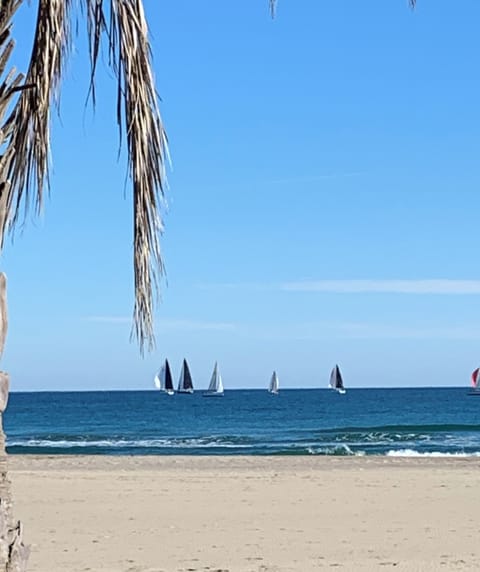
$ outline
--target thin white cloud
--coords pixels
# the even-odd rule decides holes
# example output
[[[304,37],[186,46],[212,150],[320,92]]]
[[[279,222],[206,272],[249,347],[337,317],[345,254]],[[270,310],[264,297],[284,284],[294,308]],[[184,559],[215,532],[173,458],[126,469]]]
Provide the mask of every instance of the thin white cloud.
[[[280,288],[285,291],[304,292],[316,292],[345,294],[368,293],[409,294],[458,295],[480,295],[480,280],[425,279],[423,280],[329,280],[288,282],[281,284]]]
[[[288,177],[276,179],[265,181],[265,184],[294,184],[318,182],[333,179],[351,178],[363,175],[366,172],[360,171],[349,171],[345,172],[334,172],[308,176]]]
[[[162,331],[232,331],[236,329],[236,324],[224,322],[213,322],[178,319],[164,319],[160,318],[157,320],[158,330]],[[132,324],[132,317],[122,316],[104,316],[89,316],[85,318],[87,321],[100,323],[113,324]]]
[[[118,316],[105,316],[95,315],[93,316],[88,316],[84,318],[86,321],[93,322],[102,323],[117,324],[132,323],[132,317]]]
[[[446,325],[434,326],[411,326],[395,324],[369,323],[344,323],[338,325],[338,333],[353,339],[429,339],[476,340],[480,339],[480,328],[476,326],[450,326]]]
[[[216,289],[229,290],[268,291],[279,290],[293,292],[311,292],[345,294],[367,294],[372,293],[426,295],[480,295],[480,280],[429,279],[404,280],[345,279],[347,280],[304,280],[279,283],[261,283],[249,282],[227,283],[200,283],[195,285],[198,289],[211,290]]]
[[[278,284],[272,283],[239,282],[215,282],[205,283],[196,283],[193,287],[203,290],[233,290],[266,291],[277,290],[279,288]]]
[[[289,324],[288,328],[260,329],[256,332],[260,338],[274,340],[316,341],[329,340],[385,340],[389,339],[416,340],[480,340],[480,327],[474,325],[456,326],[451,326],[444,324],[436,326],[432,325],[414,325],[390,324],[370,322],[313,322],[305,323]]]
[[[234,332],[238,334],[263,340],[288,340],[307,341],[341,339],[439,339],[462,340],[480,340],[480,327],[473,325],[451,326],[447,324],[436,325],[405,325],[392,323],[317,321],[302,323],[290,323],[281,327],[277,323],[275,327],[265,324],[236,324],[224,322],[208,322],[179,319],[172,319],[164,320],[160,318],[157,323],[158,332],[179,331],[187,332],[201,331]],[[121,316],[90,316],[85,319],[94,322],[110,324],[131,324],[131,317]]]
[[[237,328],[235,324],[226,322],[212,322],[204,321],[184,320],[180,319],[174,320],[162,320],[161,317],[158,321],[158,326],[160,330],[169,330],[192,331],[233,331]]]

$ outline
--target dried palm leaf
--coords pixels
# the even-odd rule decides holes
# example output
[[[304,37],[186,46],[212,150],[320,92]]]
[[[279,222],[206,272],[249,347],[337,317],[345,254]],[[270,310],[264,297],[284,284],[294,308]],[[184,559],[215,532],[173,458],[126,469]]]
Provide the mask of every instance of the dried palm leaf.
[[[50,149],[50,114],[52,102],[58,102],[59,87],[61,82],[65,60],[69,50],[71,36],[70,31],[70,18],[71,0],[39,0],[35,34],[30,62],[25,82],[30,88],[22,91],[9,119],[15,126],[7,146],[15,151],[8,167],[7,175],[11,184],[7,200],[10,229],[18,220],[22,203],[27,213],[33,191],[37,212],[41,209],[44,189],[49,183],[48,173]]]
[[[160,115],[151,62],[151,52],[142,0],[109,0],[109,13],[105,13],[103,0],[85,0],[91,63],[91,90],[93,103],[95,99],[94,79],[102,38],[107,37],[110,57],[109,61],[117,78],[117,121],[121,137],[124,132],[126,137],[130,175],[133,183],[134,229],[134,268],[135,298],[133,335],[138,339],[142,353],[146,343],[150,350],[154,346],[153,323],[153,290],[158,291],[158,282],[164,272],[159,240],[163,227],[161,208],[165,203],[166,173],[165,167],[168,160],[168,149],[166,133]]]
[[[16,72],[15,68],[11,68],[7,75],[4,78],[5,69],[14,47],[14,42],[10,36],[13,16],[20,5],[22,0],[3,0],[0,6],[0,77],[3,77],[0,87],[0,122],[1,126],[0,133],[0,145],[2,148],[10,132],[7,128],[8,122],[4,120],[8,107],[11,102],[13,94],[21,88],[20,85],[23,79],[23,75]],[[1,168],[5,163],[3,159],[5,152],[0,161],[0,181],[5,179],[5,174]]]
[[[0,12],[0,75],[3,79],[0,85],[0,148],[4,151],[0,156],[0,249],[3,242],[4,235],[8,217],[7,203],[10,185],[7,179],[8,166],[14,154],[14,149],[8,145],[8,140],[12,132],[13,121],[4,118],[11,104],[13,96],[22,86],[23,75],[19,73],[13,68],[4,76],[6,67],[14,46],[14,43],[10,36],[13,15],[21,4],[21,0],[5,0],[1,3]]]
[[[134,221],[134,267],[135,297],[133,334],[138,339],[142,353],[146,343],[150,349],[154,346],[153,323],[153,291],[164,271],[159,241],[163,226],[160,213],[166,184],[165,164],[168,159],[167,140],[159,111],[152,70],[148,30],[141,0],[110,0],[106,17],[103,0],[82,0],[86,7],[91,66],[90,94],[95,105],[95,74],[102,38],[106,37],[112,66],[117,78],[117,119],[121,139],[123,132],[126,137],[129,167],[133,185]],[[10,115],[4,123],[3,132],[9,129],[10,136],[0,161],[5,171],[0,181],[4,181],[0,189],[0,204],[5,204],[7,215],[0,223],[0,237],[3,242],[6,223],[12,231],[18,221],[23,205],[26,214],[33,198],[37,211],[41,209],[44,189],[49,187],[48,171],[50,154],[50,112],[52,103],[58,101],[59,88],[71,39],[70,16],[73,0],[39,0],[35,36],[30,63],[23,88],[30,87],[21,93]],[[0,10],[0,43],[3,22],[8,20],[7,8],[20,5],[20,0],[3,0]],[[0,54],[0,69],[5,66],[12,47],[7,46]],[[0,87],[0,113],[6,109],[4,104]],[[20,87],[18,78],[10,90]]]
[[[272,17],[272,19],[275,15],[276,5],[276,0],[269,0],[270,4],[270,9]]]

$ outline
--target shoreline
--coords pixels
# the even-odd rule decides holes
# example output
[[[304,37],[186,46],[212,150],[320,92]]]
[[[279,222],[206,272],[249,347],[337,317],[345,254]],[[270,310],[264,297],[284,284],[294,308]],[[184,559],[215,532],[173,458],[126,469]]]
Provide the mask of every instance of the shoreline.
[[[87,464],[96,469],[122,467],[122,470],[143,468],[160,469],[179,469],[195,464],[197,468],[207,468],[215,464],[219,468],[253,468],[260,469],[285,467],[289,471],[292,467],[303,468],[322,468],[321,465],[329,465],[325,468],[338,467],[346,467],[350,464],[366,466],[362,468],[383,466],[398,467],[460,466],[464,464],[468,466],[477,465],[480,469],[480,456],[451,455],[437,456],[398,456],[376,455],[245,455],[207,455],[167,455],[83,454],[39,454],[9,453],[7,457],[9,470],[16,472],[26,468],[37,470],[48,467],[52,462],[60,469],[81,469]]]

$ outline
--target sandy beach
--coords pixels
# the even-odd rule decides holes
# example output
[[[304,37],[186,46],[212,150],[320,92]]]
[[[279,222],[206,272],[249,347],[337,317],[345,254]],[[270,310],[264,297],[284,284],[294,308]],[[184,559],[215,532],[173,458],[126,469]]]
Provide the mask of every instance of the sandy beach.
[[[31,545],[30,572],[78,572],[82,571],[129,572],[291,572],[316,570],[403,571],[479,570],[480,459],[418,459],[375,457],[142,457],[70,456],[10,456],[9,463],[17,517],[24,522],[26,541]]]

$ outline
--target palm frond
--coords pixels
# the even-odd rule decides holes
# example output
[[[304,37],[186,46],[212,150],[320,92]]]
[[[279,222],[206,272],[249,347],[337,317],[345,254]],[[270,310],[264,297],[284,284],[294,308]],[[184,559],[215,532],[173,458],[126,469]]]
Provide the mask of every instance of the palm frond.
[[[95,79],[96,69],[100,47],[102,32],[107,30],[104,13],[103,10],[102,1],[98,2],[95,0],[87,0],[87,30],[89,42],[89,49],[91,66],[90,87],[89,93],[91,93],[94,107],[96,102],[95,85]]]
[[[133,335],[138,340],[142,354],[146,344],[149,350],[154,347],[153,316],[153,290],[158,291],[158,282],[165,272],[158,238],[163,231],[161,208],[165,203],[166,175],[166,164],[168,160],[168,146],[166,134],[160,115],[151,62],[151,52],[142,0],[110,0],[108,19],[102,0],[85,0],[86,6],[91,64],[91,90],[93,103],[95,95],[94,84],[97,60],[99,55],[101,38],[107,36],[110,64],[117,78],[117,120],[121,139],[124,132],[126,137],[130,175],[133,183],[134,229],[134,273],[135,297]]]
[[[21,4],[21,0],[10,0],[2,3],[0,10],[0,75],[3,79],[0,85],[0,123],[4,121],[4,117],[11,102],[13,94],[17,91],[23,78],[22,74],[16,72],[15,68],[11,69],[5,77],[4,75],[7,64],[14,47],[14,42],[10,35],[13,15]],[[7,127],[6,120],[2,125],[0,132],[0,146],[3,146],[7,138],[11,132]],[[0,161],[0,167],[5,163],[2,159],[5,157],[5,152]],[[0,180],[2,180],[4,173],[0,168]]]
[[[21,86],[23,75],[19,73],[12,67],[5,76],[5,70],[14,47],[14,41],[10,36],[13,16],[20,5],[22,0],[7,0],[2,3],[0,10],[0,76],[2,80],[0,86],[0,148],[4,149],[0,157],[0,249],[3,243],[8,217],[7,206],[10,184],[7,179],[8,166],[14,154],[14,148],[7,143],[13,129],[13,121],[5,118],[6,114],[12,103],[13,96]]]
[[[15,124],[8,142],[7,151],[14,150],[13,156],[9,162],[7,174],[10,184],[7,201],[10,229],[16,225],[23,202],[26,214],[31,198],[31,193],[34,192],[37,211],[41,210],[44,187],[48,184],[48,172],[50,152],[50,118],[51,104],[58,100],[59,88],[64,68],[64,64],[70,45],[70,18],[71,0],[39,0],[35,36],[28,70],[25,81],[27,89],[23,89],[7,122]]]
[[[276,9],[276,0],[269,0],[270,4],[270,10],[272,18],[274,18]]]

